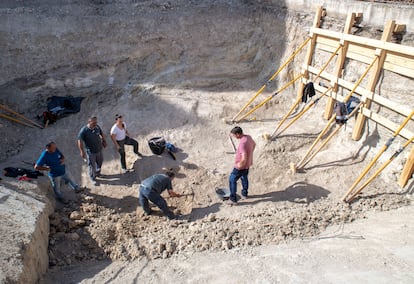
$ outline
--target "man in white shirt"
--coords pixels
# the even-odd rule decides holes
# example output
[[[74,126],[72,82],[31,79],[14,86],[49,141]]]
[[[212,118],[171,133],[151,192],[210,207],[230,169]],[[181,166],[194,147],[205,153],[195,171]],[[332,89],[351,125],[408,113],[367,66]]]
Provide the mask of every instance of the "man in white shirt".
[[[138,150],[138,142],[134,139],[129,137],[129,135],[126,124],[123,120],[122,115],[116,114],[115,118],[116,122],[115,123],[110,130],[111,138],[116,148],[120,155],[120,159],[121,163],[122,173],[126,173],[128,171],[126,165],[126,160],[125,149],[124,145],[132,145],[134,153],[138,156],[142,156]]]

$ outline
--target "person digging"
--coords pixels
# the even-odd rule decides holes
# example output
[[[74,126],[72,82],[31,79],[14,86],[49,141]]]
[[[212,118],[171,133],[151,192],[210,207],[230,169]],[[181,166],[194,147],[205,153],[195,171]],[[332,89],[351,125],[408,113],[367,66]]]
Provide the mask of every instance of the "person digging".
[[[172,190],[172,181],[176,175],[171,171],[169,171],[164,174],[156,174],[149,177],[142,181],[141,185],[139,187],[139,202],[144,211],[146,215],[151,215],[152,211],[149,206],[149,200],[160,208],[160,209],[167,218],[171,220],[176,218],[173,212],[169,209],[165,200],[160,194],[166,189],[171,197],[180,197],[180,194],[176,193]]]

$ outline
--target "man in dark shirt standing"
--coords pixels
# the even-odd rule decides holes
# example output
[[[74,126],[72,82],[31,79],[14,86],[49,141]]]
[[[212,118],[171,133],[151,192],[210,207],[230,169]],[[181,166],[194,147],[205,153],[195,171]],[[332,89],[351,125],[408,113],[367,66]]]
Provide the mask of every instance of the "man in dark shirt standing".
[[[97,185],[96,178],[100,173],[103,161],[103,155],[102,151],[107,145],[104,135],[101,129],[97,123],[97,117],[90,117],[86,126],[82,127],[78,135],[78,140],[77,142],[81,157],[85,160],[87,156],[87,161],[89,169],[89,175],[93,185]],[[84,149],[83,144],[85,144],[86,152],[86,156]]]
[[[148,200],[149,200],[158,206],[165,215],[170,219],[175,219],[176,217],[173,212],[169,209],[165,200],[161,195],[162,192],[167,189],[168,192],[171,197],[180,197],[180,194],[176,193],[172,190],[172,181],[176,175],[171,171],[169,171],[164,174],[156,174],[147,178],[148,179],[143,180],[139,188],[139,201],[141,206],[146,214],[149,215],[153,212],[150,208]]]

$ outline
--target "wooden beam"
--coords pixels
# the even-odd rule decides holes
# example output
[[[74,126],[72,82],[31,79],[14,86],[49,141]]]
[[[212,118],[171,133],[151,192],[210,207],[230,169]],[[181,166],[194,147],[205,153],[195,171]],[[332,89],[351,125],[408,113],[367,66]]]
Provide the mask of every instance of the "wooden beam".
[[[382,70],[386,55],[386,50],[381,49],[377,49],[376,54],[379,57],[377,61],[374,66],[374,69],[370,76],[367,88],[370,91],[374,92],[380,76]],[[354,126],[353,131],[352,137],[354,140],[358,140],[361,138],[366,121],[366,117],[362,115],[358,115],[357,120]],[[386,25],[381,40],[385,42],[390,41],[392,37],[393,32],[395,25],[395,21],[389,21]],[[371,99],[365,99],[364,107],[369,109],[371,105]]]
[[[364,107],[363,107],[360,113],[360,114],[369,119],[394,132],[398,129],[398,125],[386,118]],[[400,131],[399,135],[407,140],[414,136],[414,133],[406,128],[405,128]]]
[[[414,47],[408,46],[403,45],[390,42],[385,42],[381,40],[366,38],[360,36],[356,36],[351,34],[345,34],[338,32],[326,30],[319,28],[315,28],[311,27],[310,32],[318,35],[319,36],[323,36],[335,39],[347,41],[351,43],[354,43],[367,46],[372,46],[373,48],[382,49],[386,51],[397,53],[404,55],[410,55],[414,54]]]
[[[345,41],[341,39],[339,43],[343,46],[342,48],[339,52],[335,67],[333,74],[338,78],[342,76],[344,65],[348,48],[349,42]],[[356,15],[355,13],[352,13],[348,14],[344,29],[344,34],[349,34],[355,21]],[[334,105],[335,101],[333,98],[329,98],[326,105],[325,109],[324,118],[328,120],[329,119],[331,118]],[[332,85],[332,92],[335,93],[338,91],[338,86],[339,85],[336,84]]]
[[[398,183],[402,188],[405,187],[409,179],[413,176],[414,170],[414,145],[411,149],[410,153],[406,162],[399,180]]]
[[[311,65],[313,56],[315,49],[315,45],[317,37],[317,35],[310,34],[311,39],[310,42],[309,48],[308,48],[304,63],[305,66]],[[316,10],[316,11],[313,23],[313,27],[315,28],[319,28],[321,23],[321,19],[324,12],[325,11],[322,6],[318,6]],[[298,89],[297,96],[297,102],[301,96],[302,97],[303,90],[304,86],[304,84],[301,79],[301,82]],[[309,79],[309,73],[305,67],[302,71],[302,77],[307,80]]]
[[[391,51],[387,51],[383,69],[405,76],[412,78],[414,78],[414,54],[403,54]],[[359,61],[368,64],[371,62],[372,58],[375,53],[376,48],[371,46],[365,46],[358,43],[349,43],[347,54],[347,58]],[[316,46],[317,49],[322,50],[328,52],[333,52],[338,43],[338,39],[322,36],[318,36]]]
[[[355,95],[356,94],[369,99],[380,105],[385,107],[403,116],[407,116],[411,113],[411,109],[406,105],[402,105],[388,99],[376,93],[370,91],[364,88],[365,87],[358,86],[355,91]],[[330,81],[336,81],[339,86],[346,89],[351,90],[354,86],[354,84],[343,79],[337,78],[331,74],[326,72],[322,72],[320,76],[323,79]],[[318,74],[320,70],[312,66],[308,66],[308,71],[313,74]],[[332,95],[336,100],[343,102],[343,96],[339,95]],[[317,85],[315,85],[315,89],[317,89]],[[331,96],[331,94],[327,95]]]

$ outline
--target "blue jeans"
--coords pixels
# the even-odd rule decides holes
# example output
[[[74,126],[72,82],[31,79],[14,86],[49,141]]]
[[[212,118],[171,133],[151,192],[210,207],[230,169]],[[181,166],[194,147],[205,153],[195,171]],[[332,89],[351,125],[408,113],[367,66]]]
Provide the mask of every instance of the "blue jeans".
[[[169,209],[165,200],[159,193],[152,189],[141,185],[139,189],[139,202],[145,213],[150,214],[151,214],[151,209],[150,209],[148,200],[149,200],[159,207],[164,214],[165,215],[170,219],[174,219],[175,217],[173,213]]]
[[[247,197],[248,193],[248,188],[249,184],[248,181],[248,177],[249,169],[237,170],[239,169],[233,168],[229,178],[230,199],[231,200],[235,202],[237,201],[236,197],[237,187],[237,182],[241,177],[242,189],[242,195]]]
[[[74,190],[80,187],[79,186],[79,185],[72,181],[72,180],[67,171],[65,174],[60,176],[54,177],[48,176],[51,182],[52,187],[55,194],[56,198],[61,199],[63,199],[63,195],[60,189],[62,180],[68,183],[71,187]]]
[[[101,151],[97,153],[92,153],[87,151],[87,155],[89,172],[89,177],[90,175],[91,180],[95,180],[96,178],[97,173],[100,173],[100,170],[102,166],[103,160],[103,156],[102,151]]]
[[[122,169],[126,169],[126,162],[125,149],[124,145],[131,145],[133,146],[133,150],[135,154],[138,154],[138,142],[134,139],[131,138],[127,136],[126,137],[124,140],[121,140],[117,141],[117,142],[120,147],[120,148],[118,151],[120,155],[120,160]]]

